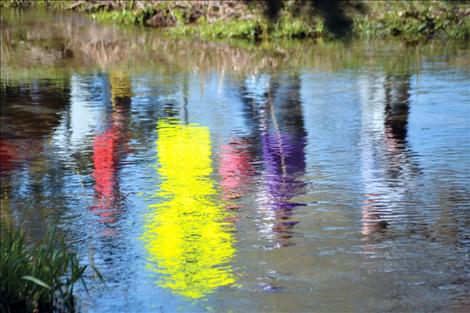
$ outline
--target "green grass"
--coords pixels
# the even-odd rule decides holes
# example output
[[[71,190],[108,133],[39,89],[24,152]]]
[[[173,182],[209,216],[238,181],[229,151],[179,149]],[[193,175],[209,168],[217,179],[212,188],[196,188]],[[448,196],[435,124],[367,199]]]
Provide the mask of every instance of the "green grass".
[[[0,7],[11,8],[24,8],[33,6],[38,7],[45,7],[53,9],[65,9],[69,7],[69,6],[73,4],[73,0],[0,0]]]
[[[6,0],[0,2],[0,6],[22,7],[33,6],[41,6],[57,10],[70,8],[87,14],[96,20],[126,25],[152,25],[152,17],[159,16],[156,26],[163,27],[171,35],[209,39],[220,39],[229,38],[254,40],[276,38],[330,38],[334,36],[326,30],[323,21],[326,16],[319,11],[302,9],[308,1],[283,1],[284,7],[276,20],[268,20],[255,0],[249,5],[241,5],[237,7],[237,18],[227,17],[222,13],[217,19],[208,13],[208,8],[203,9],[200,17],[192,18],[194,11],[191,5],[183,5],[178,1],[154,1],[138,2],[142,5],[136,6],[134,1],[94,1],[80,2],[69,0],[56,1],[48,0]],[[435,38],[466,40],[470,39],[470,2],[438,0],[432,1],[419,1],[405,0],[383,1],[362,1],[364,9],[358,10],[346,9],[344,13],[352,19],[353,26],[348,33],[360,38],[398,38],[407,41],[417,41]],[[345,1],[343,7],[351,2]]]
[[[78,256],[69,250],[63,240],[57,240],[55,228],[51,229],[41,242],[35,245],[27,245],[24,231],[3,225],[1,226],[0,267],[0,312],[32,312],[36,310],[40,312],[49,312],[53,311],[64,312],[75,312],[75,303],[74,288],[80,281],[86,289],[84,275],[88,266],[79,264]],[[101,278],[99,272],[92,266],[96,274]]]
[[[360,37],[371,38],[391,38],[396,37],[404,39],[408,41],[413,41],[436,37],[463,40],[470,38],[470,14],[465,12],[470,12],[470,3],[464,3],[448,1],[406,1],[380,2],[368,2],[368,15],[359,15],[354,18],[354,33]]]
[[[274,24],[271,24],[263,18],[256,19],[224,21],[220,21],[210,24],[203,21],[193,25],[187,25],[181,24],[175,27],[168,28],[167,31],[170,35],[196,37],[203,39],[221,39],[225,38],[238,39],[246,39],[253,40],[275,38],[311,38],[324,37],[328,36],[321,19],[317,19],[316,23],[312,25],[303,19],[286,15]]]
[[[289,14],[285,14],[280,18],[278,22],[274,24],[272,36],[276,38],[308,38],[327,37],[330,35],[326,31],[323,24],[323,20],[320,18],[316,18],[314,22],[308,21],[306,19],[299,17],[295,17]]]
[[[440,38],[465,40],[470,38],[470,9],[470,3],[450,1],[411,1],[398,0],[394,1],[371,1],[365,2],[366,11],[352,11],[348,13],[353,22],[352,34],[357,37],[368,38],[398,38],[408,41],[425,40],[431,38]],[[205,39],[217,39],[230,38],[254,40],[273,38],[329,38],[333,37],[324,27],[323,18],[320,14],[297,12],[287,5],[276,21],[268,21],[257,8],[251,8],[249,13],[251,17],[244,19],[235,19],[219,20],[211,23],[207,22],[205,16],[201,16],[196,22],[190,23],[186,18],[189,13],[176,8],[172,9],[171,14],[177,21],[173,27],[165,28],[169,34],[183,37],[195,37]],[[144,9],[134,10],[130,8],[113,9],[109,11],[99,10],[91,12],[93,18],[102,21],[111,21],[123,24],[136,24],[145,25],[147,20],[160,11],[166,17],[170,12],[171,2],[156,5],[149,2]]]
[[[240,21],[228,21],[230,22],[221,21],[210,24],[205,22],[202,22],[196,25],[182,25],[171,28],[168,28],[168,33],[173,35],[182,36],[189,36],[207,39],[234,38],[252,39],[252,40],[260,38],[266,33],[267,25],[261,21],[253,20],[244,20]]]
[[[121,24],[127,25],[138,24],[143,24],[144,20],[142,15],[136,15],[133,11],[129,10],[124,10],[120,11],[101,11],[90,14],[92,18],[102,22],[115,22]]]

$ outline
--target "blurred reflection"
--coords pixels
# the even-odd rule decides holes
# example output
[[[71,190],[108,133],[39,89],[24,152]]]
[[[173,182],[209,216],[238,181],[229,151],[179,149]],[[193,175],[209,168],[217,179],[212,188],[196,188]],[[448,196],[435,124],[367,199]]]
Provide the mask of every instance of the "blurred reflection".
[[[241,197],[246,194],[245,188],[250,182],[250,177],[254,175],[254,169],[251,163],[253,158],[249,150],[248,151],[249,142],[245,139],[233,139],[230,143],[221,147],[219,173],[221,177],[221,181],[220,184],[223,190],[224,200],[230,201]],[[229,207],[234,209],[239,208],[232,203]]]
[[[0,216],[2,221],[9,224],[12,222],[11,210],[10,205],[10,199],[12,190],[12,172],[15,168],[15,164],[18,164],[22,157],[21,155],[20,148],[18,145],[18,142],[4,138],[0,138],[0,171],[1,175],[0,178],[1,185],[0,196],[0,201],[1,209]]]
[[[362,109],[363,121],[361,164],[366,193],[362,208],[362,234],[367,235],[381,231],[388,227],[387,216],[393,214],[393,211],[399,210],[400,202],[405,199],[413,176],[417,175],[419,171],[410,158],[407,140],[407,130],[408,126],[410,75],[397,76],[388,75],[371,81],[373,77],[361,82],[364,100]]]
[[[129,78],[124,73],[115,72],[111,72],[110,77],[111,93],[113,110],[111,114],[111,126],[105,130],[102,134],[96,136],[93,142],[93,161],[94,167],[93,176],[95,180],[95,190],[97,197],[97,203],[91,209],[97,213],[100,217],[102,222],[108,223],[112,223],[116,221],[116,216],[120,210],[120,191],[117,178],[119,163],[126,153],[128,137],[126,133],[131,99],[131,87]]]
[[[410,75],[396,76],[388,75],[384,86],[385,90],[385,138],[387,145],[389,151],[394,151],[401,150],[401,152],[405,152],[409,111],[410,85]],[[394,154],[399,154],[398,152]]]
[[[27,224],[32,221],[37,225],[44,221],[43,208],[47,205],[43,195],[48,193],[55,197],[63,193],[63,178],[58,169],[58,163],[50,157],[49,143],[48,139],[56,126],[60,123],[61,116],[69,104],[70,94],[69,79],[65,77],[60,81],[50,80],[31,79],[26,83],[21,83],[17,81],[0,81],[0,122],[1,126],[0,143],[0,170],[1,200],[1,221],[12,222],[14,218]],[[24,199],[30,199],[35,205],[35,210],[15,210],[15,204],[23,203]],[[15,200],[10,203],[10,198]],[[11,215],[15,212],[16,216]],[[58,207],[62,207],[59,203]]]
[[[275,241],[274,246],[286,246],[291,244],[292,228],[298,222],[291,219],[293,208],[302,204],[290,201],[294,196],[301,194],[305,183],[299,179],[305,172],[305,147],[306,133],[304,128],[300,97],[300,89],[301,83],[298,75],[282,77],[275,80],[271,78],[248,82],[252,95],[252,102],[257,104],[259,129],[258,136],[260,136],[262,165],[261,180],[261,188],[258,200],[263,217],[260,227],[261,232],[267,239]]]
[[[0,220],[7,225],[12,224],[12,214],[10,204],[11,185],[10,180],[11,179],[10,175],[6,176],[14,169],[14,163],[17,162],[20,157],[19,152],[19,148],[13,143],[6,139],[0,138],[0,168],[1,178],[0,203]]]
[[[14,142],[5,138],[0,138],[0,169],[2,173],[8,171],[12,170],[14,168],[14,164],[19,158],[19,149],[14,143]]]
[[[223,311],[241,304],[248,312],[279,311],[336,311],[441,310],[455,297],[459,309],[467,307],[468,299],[470,227],[468,88],[469,46],[461,43],[436,43],[411,47],[397,43],[367,42],[308,44],[304,41],[256,45],[207,42],[166,38],[152,32],[93,23],[79,16],[58,14],[35,18],[26,11],[2,24],[0,172],[2,193],[1,220],[24,225],[30,239],[40,238],[39,231],[56,221],[82,263],[95,263],[105,276],[109,288],[92,279],[90,298],[79,289],[80,306],[97,312],[144,311],[201,311],[207,305]],[[238,234],[230,220],[239,215]],[[129,76],[108,70],[128,68]],[[353,232],[361,227],[362,246]],[[308,208],[298,208],[296,201],[308,201]],[[351,207],[362,199],[360,214]],[[149,263],[152,271],[142,271],[142,262]],[[364,78],[359,88],[354,88],[358,76]],[[415,161],[423,168],[423,175],[416,169]],[[236,214],[228,210],[246,206]],[[234,290],[235,279],[243,288]],[[154,194],[150,200],[138,195]],[[287,248],[265,251],[294,244]]]
[[[155,197],[164,198],[164,202],[151,205],[152,211],[146,218],[146,229],[143,236],[149,256],[149,260],[156,265],[150,265],[152,270],[161,274],[158,284],[178,294],[191,298],[200,298],[212,292],[218,287],[234,283],[235,279],[228,263],[234,255],[233,240],[229,224],[223,221],[229,216],[224,210],[224,206],[217,198],[217,193],[211,176],[211,145],[209,129],[195,124],[181,125],[176,119],[168,119],[157,122],[157,142],[158,172],[163,180]]]

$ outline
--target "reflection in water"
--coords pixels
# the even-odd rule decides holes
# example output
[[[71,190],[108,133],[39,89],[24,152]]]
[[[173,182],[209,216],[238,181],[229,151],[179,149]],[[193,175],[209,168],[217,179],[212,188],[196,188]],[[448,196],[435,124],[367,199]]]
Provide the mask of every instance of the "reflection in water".
[[[95,189],[97,196],[97,204],[91,208],[94,211],[101,217],[102,222],[113,223],[119,211],[119,206],[120,192],[117,177],[117,173],[120,160],[123,156],[127,138],[125,134],[130,104],[131,90],[130,81],[126,76],[121,73],[112,72],[110,76],[113,111],[111,115],[111,126],[101,134],[96,136],[93,142],[93,161],[94,167],[93,176],[95,180]]]
[[[167,199],[163,202],[151,205],[151,211],[146,218],[146,228],[143,238],[150,256],[149,261],[154,262],[150,269],[164,275],[159,279],[159,285],[170,289],[177,294],[196,299],[212,292],[218,287],[234,283],[235,279],[228,263],[235,252],[232,244],[234,240],[230,231],[230,225],[223,220],[227,217],[223,204],[218,200],[214,183],[210,177],[212,172],[211,163],[211,145],[209,129],[195,124],[181,125],[175,120],[165,120],[157,122],[157,142],[158,172],[162,179],[160,189],[155,196]]]
[[[400,150],[403,152],[405,148],[407,133],[407,128],[409,111],[410,83],[410,75],[397,76],[387,75],[385,85],[385,128],[387,147],[393,151]]]
[[[10,140],[1,138],[0,141],[0,160],[1,158],[0,167],[1,172],[4,172],[13,170],[15,161],[17,161],[19,157],[19,148]]]
[[[35,226],[43,225],[45,218],[42,208],[46,208],[51,204],[44,198],[45,193],[57,198],[56,202],[58,207],[64,207],[61,201],[63,193],[63,176],[56,160],[50,158],[49,140],[54,128],[58,126],[62,113],[68,109],[70,95],[69,78],[63,76],[62,80],[36,79],[21,83],[12,83],[0,80],[0,123],[1,127],[0,150],[1,220],[10,223],[25,223],[34,222],[27,226],[32,230],[36,230]],[[34,205],[35,210],[31,211],[19,210],[16,214],[12,214],[15,210],[15,203],[9,202],[13,198],[20,199],[21,203],[26,199],[30,199]]]
[[[405,198],[413,178],[419,171],[410,159],[407,141],[407,133],[409,109],[409,75],[401,76],[388,76],[377,79],[375,84],[364,80],[362,85],[364,96],[370,99],[364,101],[363,113],[362,152],[362,172],[365,189],[365,198],[362,208],[362,234],[367,235],[383,230],[388,227],[387,216],[399,209],[401,203]]]
[[[305,156],[304,152],[306,135],[303,125],[303,119],[300,98],[300,80],[298,76],[274,82],[270,81],[266,96],[262,104],[260,118],[260,130],[263,171],[262,175],[262,189],[259,200],[265,216],[260,230],[270,239],[277,233],[277,245],[284,246],[291,244],[289,240],[292,235],[292,227],[298,222],[291,220],[293,208],[302,204],[291,202],[292,198],[301,193],[305,183],[299,179],[305,172]]]
[[[10,206],[9,194],[11,193],[10,179],[11,179],[10,173],[14,168],[14,163],[17,162],[20,156],[19,149],[15,144],[6,139],[0,138],[0,173],[2,173],[0,177],[1,186],[0,195],[0,220],[4,223],[9,226],[12,222],[12,214]],[[5,174],[10,174],[8,176]]]
[[[105,277],[109,288],[92,280],[90,297],[80,297],[84,311],[103,312],[197,311],[206,304],[218,311],[274,312],[439,311],[467,308],[470,291],[470,190],[468,84],[469,44],[439,43],[409,48],[396,43],[374,42],[269,45],[261,47],[165,39],[152,32],[101,25],[76,16],[51,16],[37,21],[25,11],[2,24],[0,95],[1,220],[14,225],[22,224],[32,241],[54,221],[85,264],[89,254]],[[147,261],[158,276],[140,270]],[[295,202],[305,202],[309,206],[298,209]],[[112,70],[125,69],[129,77]],[[154,198],[141,198],[140,194],[154,194]],[[237,216],[237,234],[231,221]],[[241,288],[233,288],[235,279]],[[132,81],[132,111],[130,103]]]
[[[220,161],[219,173],[221,177],[221,181],[220,184],[223,190],[225,201],[233,200],[241,197],[246,194],[245,188],[250,181],[250,177],[254,175],[254,169],[251,163],[253,158],[248,148],[248,143],[246,139],[233,139],[229,144],[221,146]],[[231,207],[236,208],[233,204]]]

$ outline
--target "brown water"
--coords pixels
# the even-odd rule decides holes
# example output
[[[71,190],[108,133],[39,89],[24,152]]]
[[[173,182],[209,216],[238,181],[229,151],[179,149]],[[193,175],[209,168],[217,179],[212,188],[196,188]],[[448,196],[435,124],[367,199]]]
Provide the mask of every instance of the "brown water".
[[[213,43],[167,38],[152,30],[96,24],[78,16],[55,16],[41,12],[3,12],[2,16],[1,73],[1,221],[25,226],[30,241],[39,238],[51,223],[58,223],[61,233],[87,263],[94,262],[106,278],[106,286],[91,277],[90,293],[78,290],[82,312],[366,312],[387,311],[410,312],[464,312],[470,305],[470,51],[468,44],[451,42],[407,46],[398,42],[283,42],[257,45],[240,42]]]

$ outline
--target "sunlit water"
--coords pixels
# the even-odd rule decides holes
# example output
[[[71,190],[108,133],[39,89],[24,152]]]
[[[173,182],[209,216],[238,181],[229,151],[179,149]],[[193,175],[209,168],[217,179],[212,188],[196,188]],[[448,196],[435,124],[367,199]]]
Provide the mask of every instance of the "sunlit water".
[[[156,31],[117,28],[96,24],[79,17],[6,12],[2,20],[1,137],[1,216],[4,223],[24,225],[30,240],[35,240],[52,224],[57,222],[64,237],[79,253],[84,263],[94,262],[106,279],[106,286],[90,274],[89,293],[79,289],[81,309],[85,312],[272,312],[429,311],[464,312],[470,305],[470,54],[468,45],[453,43],[431,43],[411,48],[397,42],[281,43],[270,45],[210,43],[165,39]]]

